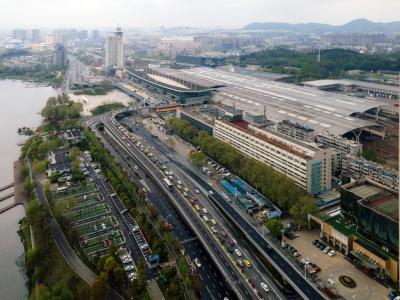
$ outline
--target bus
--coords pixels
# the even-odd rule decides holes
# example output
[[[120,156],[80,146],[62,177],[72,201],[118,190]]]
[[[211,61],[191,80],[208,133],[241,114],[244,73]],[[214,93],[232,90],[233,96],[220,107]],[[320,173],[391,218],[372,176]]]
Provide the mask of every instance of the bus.
[[[162,180],[165,185],[170,189],[172,188],[172,184],[168,178],[163,178],[163,180]]]

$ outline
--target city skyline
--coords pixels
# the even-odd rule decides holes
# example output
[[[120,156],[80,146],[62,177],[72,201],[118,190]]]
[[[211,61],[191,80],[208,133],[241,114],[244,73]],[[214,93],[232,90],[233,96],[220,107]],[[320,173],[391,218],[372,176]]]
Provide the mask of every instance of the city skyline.
[[[66,2],[45,0],[33,3],[25,0],[13,1],[0,0],[0,9],[2,17],[0,21],[0,28],[5,29],[16,27],[26,28],[35,27],[41,28],[74,26],[82,28],[105,27],[114,27],[118,25],[124,28],[130,27],[139,28],[166,26],[167,27],[180,26],[203,27],[238,28],[242,27],[252,22],[279,22],[300,23],[315,22],[336,25],[343,24],[357,18],[365,18],[377,22],[388,22],[398,20],[398,12],[400,8],[400,2],[395,0],[386,0],[384,6],[380,2],[369,0],[338,0],[328,1],[306,0],[296,1],[295,6],[293,0],[285,0],[281,1],[273,0],[264,1],[260,0],[238,1],[217,0],[212,2],[208,0],[202,1],[162,0],[137,1],[119,0],[115,2],[107,1],[97,2],[99,1],[88,0],[83,3],[73,0]],[[63,9],[58,8],[62,5]],[[23,6],[24,10],[19,9]]]

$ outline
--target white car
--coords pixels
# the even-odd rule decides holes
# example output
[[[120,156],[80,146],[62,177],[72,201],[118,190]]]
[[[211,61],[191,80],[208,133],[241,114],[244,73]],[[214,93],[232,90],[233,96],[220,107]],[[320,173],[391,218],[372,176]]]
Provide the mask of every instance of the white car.
[[[328,254],[331,250],[332,249],[328,246],[322,251],[326,254]]]
[[[214,192],[211,190],[209,190],[209,194],[212,195],[214,195]]]
[[[132,229],[133,232],[135,232],[139,231],[139,226],[137,225],[135,225]]]
[[[236,255],[240,257],[242,256],[242,255],[241,251],[237,248],[235,250]]]
[[[332,251],[329,251],[328,256],[330,256],[331,257],[336,255],[336,252],[334,250],[330,250]]]
[[[143,244],[139,247],[143,250],[144,250],[148,248],[149,246],[146,242],[145,244]]]
[[[205,208],[202,209],[202,210],[204,214],[207,214],[208,212],[209,211]]]
[[[269,292],[269,288],[267,284],[263,282],[261,283],[261,287],[265,292]]]
[[[178,185],[182,185],[182,181],[178,180],[177,183]]]
[[[195,265],[199,268],[201,267],[201,264],[199,259],[197,258],[195,258],[194,261]]]
[[[207,216],[203,216],[203,220],[206,222],[210,221],[209,220]]]
[[[215,234],[219,231],[214,227],[212,227],[210,228],[213,233]]]
[[[195,189],[195,193],[198,194],[200,194],[200,191],[197,189]]]

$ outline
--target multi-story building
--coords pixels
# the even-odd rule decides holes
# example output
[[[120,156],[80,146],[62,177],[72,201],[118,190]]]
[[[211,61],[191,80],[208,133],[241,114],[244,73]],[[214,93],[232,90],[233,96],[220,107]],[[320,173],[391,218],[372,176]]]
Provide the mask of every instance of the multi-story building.
[[[342,174],[357,179],[368,178],[374,181],[390,188],[394,190],[398,191],[399,187],[399,178],[398,173],[396,170],[388,168],[378,163],[373,162],[366,159],[362,157],[359,157],[349,154],[342,156]]]
[[[278,172],[287,176],[292,179],[301,188],[309,193],[316,195],[331,188],[331,153],[330,149],[322,149],[312,145],[305,143],[271,130],[263,128],[258,128],[242,120],[231,118],[231,121],[221,120],[215,120],[214,136],[219,139],[230,144],[237,149],[243,154],[262,162],[271,167]]]
[[[302,125],[296,122],[289,120],[282,120],[284,121],[279,122],[277,127],[277,131],[284,134],[292,137],[299,140],[307,142],[313,142],[314,138],[315,130],[306,125]]]
[[[99,30],[93,30],[91,34],[91,39],[94,41],[98,41],[100,38]]]
[[[315,216],[309,216],[311,221],[316,221],[321,226],[321,237],[333,247],[341,251],[350,257],[357,265],[376,278],[393,282],[398,282],[399,278],[399,216],[398,193],[380,184],[368,179],[362,179],[341,186],[340,209],[335,210],[328,213],[321,213]]]
[[[21,41],[25,41],[27,38],[27,34],[26,30],[20,29],[17,29],[13,30],[13,39],[19,40]]]
[[[169,38],[162,38],[159,43],[158,45],[158,49],[161,53],[170,57],[174,57],[178,54],[194,54],[197,52],[195,51],[199,49],[199,44],[195,41],[193,37],[173,37]]]
[[[40,63],[49,66],[58,66],[62,67],[66,66],[67,62],[67,55],[64,46],[58,43],[41,43],[37,44],[32,44],[32,52],[35,57],[39,58]]]
[[[339,136],[327,133],[320,133],[315,137],[316,143],[332,149],[332,174],[336,173],[340,171],[342,167],[342,160],[343,156],[349,154],[357,156],[362,152],[362,143],[352,140],[347,139]]]
[[[123,33],[120,27],[117,27],[115,32],[111,36],[107,36],[106,41],[106,45],[105,66],[106,72],[110,72],[113,68],[119,69],[124,67],[124,52]]]
[[[34,43],[39,43],[41,40],[40,30],[38,29],[32,29],[31,34],[31,41]]]

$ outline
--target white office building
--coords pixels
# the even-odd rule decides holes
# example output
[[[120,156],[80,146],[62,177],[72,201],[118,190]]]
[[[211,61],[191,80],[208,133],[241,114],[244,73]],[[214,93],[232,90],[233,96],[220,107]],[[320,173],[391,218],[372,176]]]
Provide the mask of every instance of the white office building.
[[[331,150],[327,148],[323,149],[313,145],[302,142],[277,132],[262,128],[258,128],[244,121],[237,121],[229,122],[221,120],[215,120],[215,125],[213,134],[217,138],[228,143],[237,149],[243,154],[262,162],[271,167],[276,171],[289,177],[302,189],[314,195],[331,189]]]
[[[105,65],[105,69],[107,73],[114,69],[120,69],[124,67],[124,52],[123,33],[120,27],[117,27],[116,31],[111,36],[107,36],[106,41],[106,46]]]

